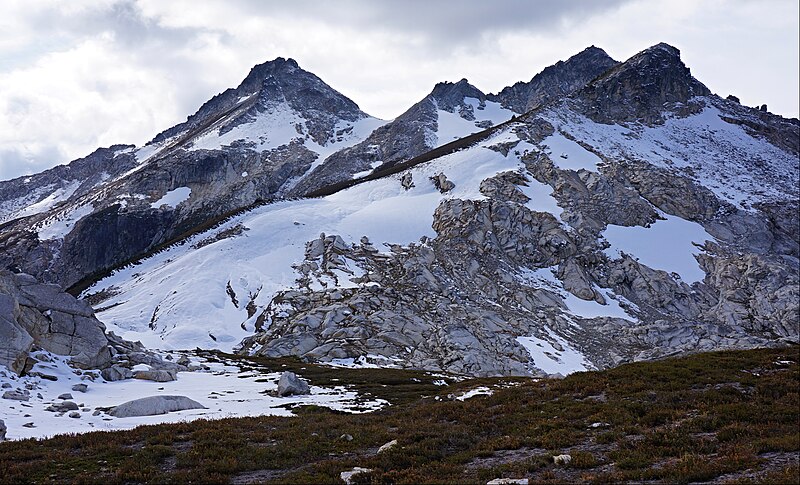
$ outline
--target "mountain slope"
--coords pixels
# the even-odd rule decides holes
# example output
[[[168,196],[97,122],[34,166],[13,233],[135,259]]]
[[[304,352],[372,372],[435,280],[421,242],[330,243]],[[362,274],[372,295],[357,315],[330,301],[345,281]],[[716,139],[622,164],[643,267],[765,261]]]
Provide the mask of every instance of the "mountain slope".
[[[163,132],[144,148],[109,149],[53,171],[78,175],[74,181],[63,177],[56,183],[48,183],[50,175],[31,176],[31,183],[37,187],[36,197],[13,195],[5,202],[7,218],[28,216],[8,221],[0,235],[0,265],[20,268],[45,280],[69,286],[86,277],[104,271],[218,217],[262,201],[275,198],[281,189],[294,183],[335,151],[358,142],[383,122],[362,113],[354,103],[290,61],[281,58],[255,67],[240,85],[213,98],[185,122]],[[114,166],[96,183],[97,165]],[[4,184],[19,191],[19,180]],[[72,190],[73,185],[89,186],[89,190]],[[100,158],[101,162],[86,162]]]
[[[155,347],[199,346],[232,349],[248,334],[240,351],[273,357],[289,355],[344,362],[366,361],[476,375],[566,373],[681,352],[773,345],[798,339],[798,226],[797,155],[774,141],[797,138],[798,124],[775,117],[754,118],[753,111],[705,92],[681,62],[676,49],[657,45],[633,57],[576,94],[521,117],[475,145],[386,178],[370,181],[320,199],[281,202],[254,210],[101,281],[87,292],[104,320],[128,338],[140,339]],[[616,87],[626,103],[613,125],[591,120],[593,97]],[[664,83],[653,92],[634,80],[644,77]],[[768,191],[753,190],[751,182],[770,187]],[[764,129],[749,129],[747,123],[759,123]]]
[[[489,101],[482,92],[463,79],[456,83],[443,82],[436,85],[431,93],[391,122],[377,129],[362,142],[331,155],[324,165],[318,167],[291,191],[291,195],[300,196],[325,186],[342,181],[346,175],[363,175],[379,167],[387,167],[422,154],[436,147],[509,120],[514,113],[503,108],[497,103]]]

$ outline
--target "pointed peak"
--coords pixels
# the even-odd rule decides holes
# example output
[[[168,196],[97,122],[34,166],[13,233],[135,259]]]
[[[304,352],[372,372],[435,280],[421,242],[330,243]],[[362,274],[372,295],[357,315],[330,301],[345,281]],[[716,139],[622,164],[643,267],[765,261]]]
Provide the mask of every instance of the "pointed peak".
[[[589,57],[602,57],[610,59],[612,58],[601,48],[591,45],[578,53],[570,57],[569,60],[573,59]]]
[[[589,107],[587,114],[596,121],[613,123],[639,120],[649,124],[662,122],[666,111],[686,112],[688,104],[693,97],[711,94],[708,88],[692,76],[689,69],[680,58],[680,50],[666,43],[659,43],[636,54],[626,61],[609,70],[594,80],[576,95]]]
[[[639,54],[650,53],[665,53],[675,57],[680,58],[680,50],[675,47],[663,42],[661,42],[644,50]]]
[[[466,78],[463,78],[459,81],[454,83],[446,81],[437,83],[429,96],[433,97],[439,101],[446,98],[453,98],[452,100],[460,103],[464,97],[473,97],[483,100],[486,95],[477,88],[469,83]],[[457,97],[461,97],[456,100]]]

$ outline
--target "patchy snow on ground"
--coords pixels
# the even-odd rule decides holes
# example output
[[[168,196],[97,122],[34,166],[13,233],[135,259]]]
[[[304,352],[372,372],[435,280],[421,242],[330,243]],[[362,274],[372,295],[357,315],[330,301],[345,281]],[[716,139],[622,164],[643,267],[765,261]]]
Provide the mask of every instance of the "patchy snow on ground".
[[[611,246],[604,251],[610,258],[619,258],[621,252],[627,253],[642,263],[652,268],[678,274],[684,282],[690,284],[704,279],[705,275],[694,255],[702,253],[698,245],[702,245],[707,241],[715,241],[712,235],[708,234],[700,224],[663,213],[659,213],[666,220],[658,220],[649,227],[635,226],[629,227],[610,225],[602,234]]]
[[[378,409],[389,404],[385,400],[375,399],[367,400],[341,386],[331,387],[311,386],[311,395],[278,397],[272,393],[276,390],[280,373],[263,373],[250,369],[244,371],[234,363],[208,362],[195,357],[195,363],[208,367],[208,370],[178,373],[178,380],[160,383],[136,379],[108,382],[99,377],[94,380],[84,379],[73,371],[65,362],[67,358],[51,355],[52,363],[37,363],[33,371],[56,377],[57,381],[53,382],[36,377],[18,377],[4,367],[0,367],[0,384],[10,384],[10,388],[0,389],[0,393],[11,390],[30,388],[30,401],[0,399],[0,416],[8,428],[7,439],[44,438],[58,434],[108,430],[130,429],[142,425],[209,419],[270,415],[289,416],[294,414],[285,406],[311,404],[348,412],[366,412]],[[183,411],[154,416],[116,418],[103,411],[95,415],[96,408],[108,408],[132,400],[155,395],[177,395],[189,397],[207,408]],[[73,418],[67,413],[62,414],[44,410],[50,405],[61,402],[57,397],[64,393],[72,394],[71,401],[79,405],[79,417]],[[88,384],[87,392],[72,391],[72,386],[79,383]],[[33,423],[33,427],[25,427],[26,423]]]
[[[189,198],[191,194],[191,188],[187,187],[179,187],[164,194],[158,201],[151,203],[151,208],[159,208],[165,205],[169,207],[174,208]]]
[[[482,395],[487,396],[492,395],[494,391],[488,387],[482,386],[470,390],[454,398],[459,401],[464,401],[471,398]]]
[[[48,196],[40,201],[30,205],[15,214],[13,218],[24,217],[44,212],[50,209],[60,202],[64,201],[71,197],[80,186],[81,182],[78,180],[72,180],[69,184],[57,189]]]
[[[516,339],[530,354],[534,366],[549,374],[560,374],[565,376],[571,373],[595,369],[581,352],[574,348],[562,337],[558,335],[549,328],[545,327],[550,340],[534,337],[520,337]]]
[[[448,155],[411,169],[416,186],[407,191],[401,186],[398,175],[363,183],[323,198],[276,202],[235,217],[213,231],[194,236],[184,245],[176,246],[99,281],[87,293],[108,289],[115,295],[97,306],[98,318],[117,334],[131,340],[141,340],[147,347],[164,349],[213,348],[230,351],[245,337],[253,333],[245,305],[251,300],[259,309],[267,306],[276,292],[294,287],[298,276],[292,265],[303,260],[306,242],[319,237],[320,233],[340,235],[348,244],[355,243],[364,235],[380,250],[384,243],[405,244],[416,242],[423,236],[435,237],[432,225],[434,212],[443,199],[484,199],[479,189],[481,181],[500,172],[520,169],[522,164],[517,156],[506,157],[488,147],[497,143],[497,139],[490,138],[477,146]],[[223,239],[196,249],[193,243],[238,225],[248,228],[241,236]],[[455,183],[455,188],[446,194],[439,193],[428,179],[441,171]],[[228,283],[236,296],[239,304],[234,304],[227,292]],[[352,284],[345,276],[339,285]]]

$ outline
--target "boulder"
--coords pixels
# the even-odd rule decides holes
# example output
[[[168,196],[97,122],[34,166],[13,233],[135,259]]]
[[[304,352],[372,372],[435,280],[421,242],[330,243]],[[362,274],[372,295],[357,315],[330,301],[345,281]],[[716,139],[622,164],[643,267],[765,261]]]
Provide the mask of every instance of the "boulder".
[[[284,397],[294,395],[305,395],[310,394],[310,389],[308,384],[302,380],[293,372],[286,371],[280,377],[278,385],[278,395]]]
[[[104,325],[95,318],[90,305],[62,291],[58,286],[38,283],[32,276],[1,270],[0,275],[0,365],[5,365],[18,374],[23,371],[28,354],[35,347],[57,354],[70,356],[73,364],[81,368],[102,368],[110,363],[111,357]]]
[[[88,389],[88,385],[84,383],[80,383],[72,386],[71,390],[73,391],[85,393]]]
[[[196,401],[184,396],[179,396],[167,395],[165,396],[151,396],[126,402],[115,407],[108,413],[118,418],[158,415],[178,411],[194,409],[208,409]]]
[[[572,459],[571,455],[567,454],[560,454],[562,455],[557,455],[553,456],[553,458],[554,464],[559,465],[566,465],[570,463]]]
[[[176,373],[172,371],[166,370],[150,370],[146,371],[135,371],[132,376],[136,379],[147,380],[158,382],[167,382],[176,380]]]
[[[47,407],[45,410],[51,412],[59,412],[76,411],[80,408],[77,404],[71,401],[65,401],[53,404]]]
[[[0,421],[0,442],[5,441],[6,439],[7,428],[3,420],[1,418]]]
[[[68,393],[64,393],[60,395],[59,394],[58,399],[66,400],[70,400],[74,398],[73,397],[72,394]]]
[[[23,401],[27,401],[30,399],[30,395],[28,391],[13,390],[11,391],[6,391],[2,396],[3,399]]]
[[[352,484],[355,476],[360,474],[372,472],[372,469],[360,467],[355,467],[348,471],[341,472],[340,475],[341,480],[345,482],[348,485]]]
[[[110,367],[105,369],[101,372],[101,376],[107,381],[115,381],[127,379],[133,377],[133,373],[130,369],[116,365]]]
[[[397,445],[399,441],[395,440],[391,440],[393,441],[388,442],[383,445],[378,449],[377,453],[382,453],[387,451],[391,449]]]
[[[451,181],[449,181],[444,173],[440,173],[436,175],[429,178],[436,188],[438,190],[442,193],[445,193],[455,188],[455,184]]]

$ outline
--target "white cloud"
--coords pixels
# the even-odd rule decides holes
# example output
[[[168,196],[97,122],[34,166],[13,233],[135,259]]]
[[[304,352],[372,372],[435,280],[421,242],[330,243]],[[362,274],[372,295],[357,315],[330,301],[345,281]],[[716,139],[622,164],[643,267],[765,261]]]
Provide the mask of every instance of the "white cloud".
[[[518,0],[499,2],[420,0],[399,3],[347,0],[336,2],[189,1],[131,0],[30,1],[6,0],[0,7],[0,146],[0,179],[40,170],[87,154],[95,148],[116,143],[144,143],[158,132],[183,120],[214,94],[238,84],[253,65],[279,56],[290,57],[356,102],[368,113],[385,118],[395,117],[430,91],[436,82],[466,78],[486,92],[495,92],[519,80],[527,80],[546,66],[595,44],[620,61],[661,40],[680,48],[695,76],[721,95],[736,94],[748,105],[767,103],[772,111],[795,117],[798,111],[798,2],[791,0],[760,2],[744,0],[676,1],[639,0],[591,2],[553,2]]]

